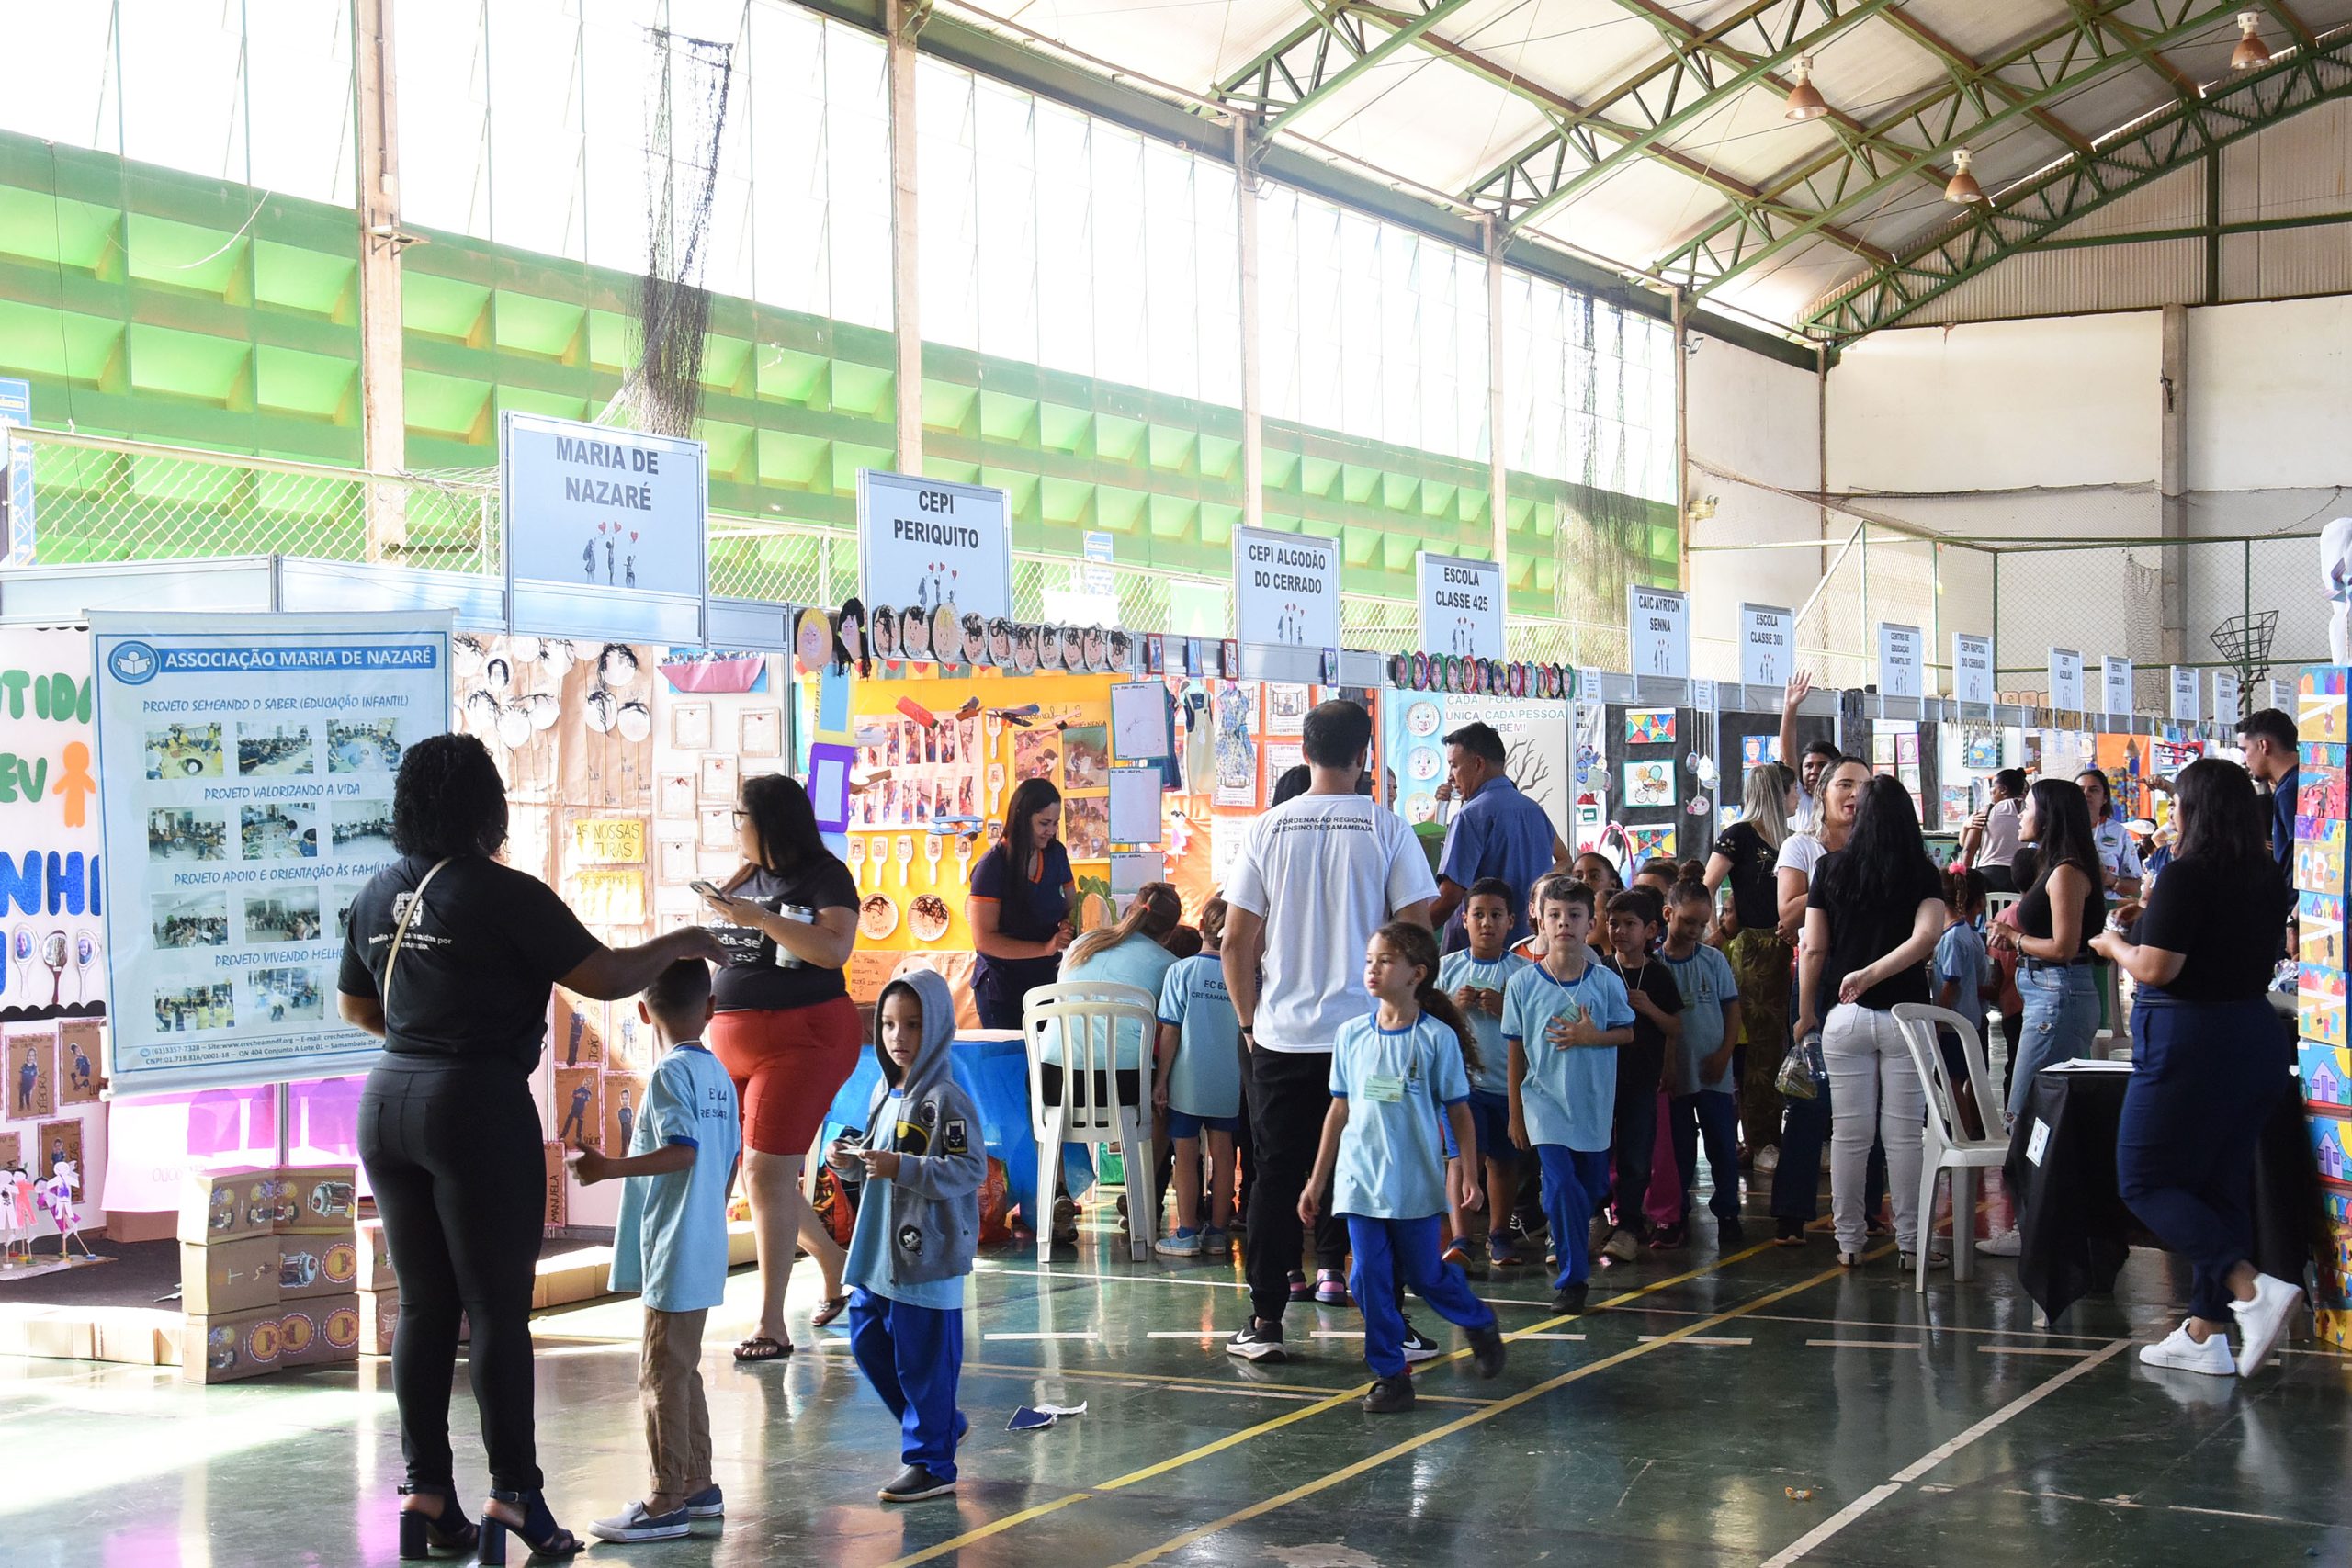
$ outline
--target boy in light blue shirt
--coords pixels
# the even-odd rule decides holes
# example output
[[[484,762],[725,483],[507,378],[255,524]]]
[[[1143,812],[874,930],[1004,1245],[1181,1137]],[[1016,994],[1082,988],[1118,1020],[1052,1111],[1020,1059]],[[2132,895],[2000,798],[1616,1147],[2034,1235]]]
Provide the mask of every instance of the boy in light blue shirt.
[[[1155,1243],[1157,1252],[1172,1258],[1225,1255],[1236,1190],[1235,1148],[1242,1108],[1242,1055],[1238,1021],[1221,972],[1221,936],[1227,906],[1222,897],[1211,897],[1200,914],[1203,952],[1171,965],[1159,990],[1158,1070],[1153,1095],[1163,1134],[1171,1143],[1178,1226]],[[1208,1224],[1201,1229],[1202,1155],[1204,1139],[1211,1163]]]
[[[626,1179],[616,1229],[610,1289],[642,1292],[644,1323],[639,1381],[653,1477],[650,1494],[621,1515],[594,1522],[592,1533],[607,1541],[630,1542],[685,1537],[691,1519],[721,1517],[724,1497],[712,1478],[710,1427],[699,1365],[707,1312],[722,1302],[729,1262],[726,1203],[740,1147],[740,1116],[732,1080],[699,1039],[712,1011],[711,971],[704,961],[682,960],[659,974],[636,1004],[659,1049],[626,1156],[615,1158],[587,1146],[572,1156],[571,1172],[583,1186],[616,1178]]]
[[[1538,934],[1545,948],[1544,959],[1513,976],[1506,987],[1501,1029],[1508,1046],[1511,1141],[1539,1158],[1544,1208],[1559,1259],[1553,1306],[1559,1313],[1581,1313],[1587,1299],[1590,1266],[1588,1226],[1609,1179],[1609,1149],[1615,1108],[1617,1047],[1632,1043],[1634,1015],[1622,979],[1592,956],[1589,945],[1596,906],[1590,886],[1556,873],[1537,884]]]
[[[1673,977],[1683,1003],[1679,1051],[1669,1069],[1672,1081],[1668,1110],[1673,1152],[1681,1179],[1683,1213],[1673,1232],[1659,1240],[1678,1245],[1687,1234],[1700,1141],[1703,1140],[1713,1184],[1709,1208],[1718,1222],[1719,1247],[1726,1253],[1742,1244],[1736,1145],[1736,1105],[1731,1063],[1743,1026],[1737,980],[1725,956],[1702,940],[1714,912],[1703,884],[1682,880],[1668,893],[1668,932],[1660,955]]]
[[[1488,1219],[1487,1251],[1496,1267],[1514,1267],[1521,1261],[1509,1232],[1509,1213],[1519,1187],[1518,1150],[1510,1141],[1508,1057],[1501,1024],[1505,988],[1511,977],[1532,962],[1507,950],[1519,902],[1508,882],[1491,877],[1474,882],[1462,904],[1462,926],[1468,947],[1443,955],[1437,984],[1466,1019],[1476,1042],[1480,1066],[1470,1075],[1469,1105]],[[1468,1209],[1457,1209],[1453,1215],[1453,1241],[1444,1255],[1448,1262],[1465,1264],[1471,1232]]]

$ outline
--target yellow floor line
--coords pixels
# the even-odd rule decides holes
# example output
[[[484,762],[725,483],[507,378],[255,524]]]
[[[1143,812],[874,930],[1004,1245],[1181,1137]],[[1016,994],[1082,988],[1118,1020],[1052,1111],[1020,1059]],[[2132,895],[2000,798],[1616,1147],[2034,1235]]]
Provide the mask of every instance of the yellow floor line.
[[[1564,1386],[1736,1319],[1758,1309],[1837,1279],[1849,1271],[1834,1268],[1771,1292],[1740,1307],[1728,1310],[1577,1368],[1498,1401],[1488,1408],[1465,1415],[1322,1477],[1181,1534],[1117,1564],[1115,1568],[1138,1568],[1234,1527],[1333,1487],[1427,1446],[1529,1403]],[[1890,1246],[1871,1256],[1883,1256],[1894,1249]]]

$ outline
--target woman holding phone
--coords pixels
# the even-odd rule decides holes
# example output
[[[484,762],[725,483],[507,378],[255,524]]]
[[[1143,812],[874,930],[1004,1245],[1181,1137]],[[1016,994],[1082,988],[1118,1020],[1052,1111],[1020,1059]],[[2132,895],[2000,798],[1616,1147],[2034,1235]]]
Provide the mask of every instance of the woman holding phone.
[[[808,795],[796,780],[775,773],[743,779],[734,817],[743,863],[722,887],[695,887],[717,918],[712,931],[728,952],[728,963],[716,975],[709,1045],[734,1082],[741,1112],[744,1186],[752,1207],[762,1285],[760,1326],[733,1353],[743,1363],[783,1359],[795,1349],[782,1314],[797,1244],[807,1250],[824,1276],[824,1298],[811,1323],[821,1327],[845,1310],[844,1252],[817,1219],[800,1190],[802,1168],[826,1111],[857,1063],[863,1037],[859,1016],[849,996],[844,968],[855,942],[858,893],[852,873],[822,842]]]

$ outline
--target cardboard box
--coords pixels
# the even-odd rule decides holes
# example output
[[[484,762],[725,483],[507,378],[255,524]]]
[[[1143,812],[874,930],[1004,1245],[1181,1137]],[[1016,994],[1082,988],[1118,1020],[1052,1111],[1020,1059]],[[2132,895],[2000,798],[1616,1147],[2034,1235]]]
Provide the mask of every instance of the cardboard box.
[[[181,1340],[181,1374],[183,1382],[208,1384],[236,1381],[275,1371],[282,1365],[283,1310],[275,1305],[248,1312],[210,1316],[190,1315],[184,1320]]]
[[[397,1289],[361,1292],[356,1299],[359,1322],[358,1351],[362,1356],[387,1357],[390,1356],[400,1312],[400,1295]]]
[[[281,1195],[275,1229],[279,1235],[346,1234],[357,1218],[356,1167],[348,1164],[337,1166],[293,1167],[281,1170]]]
[[[64,1307],[39,1307],[25,1303],[0,1303],[0,1355],[84,1359],[94,1359],[96,1347],[96,1330],[85,1309]]]
[[[178,1220],[177,1212],[165,1210],[152,1212],[108,1211],[107,1214],[106,1235],[107,1239],[119,1243],[130,1243],[175,1238]]]
[[[96,1337],[96,1359],[105,1361],[152,1366],[175,1365],[177,1361],[181,1320],[177,1314],[153,1308],[96,1307],[81,1309],[92,1322]]]
[[[398,1281],[381,1220],[361,1221],[356,1228],[358,1269],[355,1288],[363,1292],[397,1290]]]
[[[280,1365],[288,1368],[329,1364],[356,1359],[361,1333],[359,1299],[355,1293],[345,1294],[288,1303],[280,1317]]]
[[[278,1173],[272,1168],[237,1167],[187,1173],[183,1184],[176,1235],[181,1243],[200,1246],[272,1233],[277,1225]]]
[[[192,1317],[225,1317],[261,1308],[274,1308],[281,1299],[279,1242],[275,1235],[266,1234],[208,1246],[181,1245],[183,1310]]]
[[[356,1235],[348,1231],[339,1235],[281,1235],[274,1239],[279,1258],[279,1290],[282,1302],[351,1294],[356,1290],[360,1258]]]

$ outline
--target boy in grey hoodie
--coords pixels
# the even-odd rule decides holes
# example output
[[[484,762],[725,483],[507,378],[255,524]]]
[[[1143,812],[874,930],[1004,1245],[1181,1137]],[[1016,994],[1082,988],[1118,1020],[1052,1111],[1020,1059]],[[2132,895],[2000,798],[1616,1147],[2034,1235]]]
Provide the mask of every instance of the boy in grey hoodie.
[[[904,1471],[878,1493],[886,1504],[952,1495],[956,1478],[956,1450],[967,1424],[956,1404],[962,1350],[964,1280],[971,1270],[979,1226],[978,1195],[987,1167],[978,1111],[949,1073],[955,1005],[944,979],[920,970],[887,987],[877,1007],[875,1047],[883,1078],[873,1099],[864,1144],[837,1139],[827,1159],[839,1171],[864,1166],[866,1178],[845,1266],[853,1352],[865,1377],[902,1425]]]

